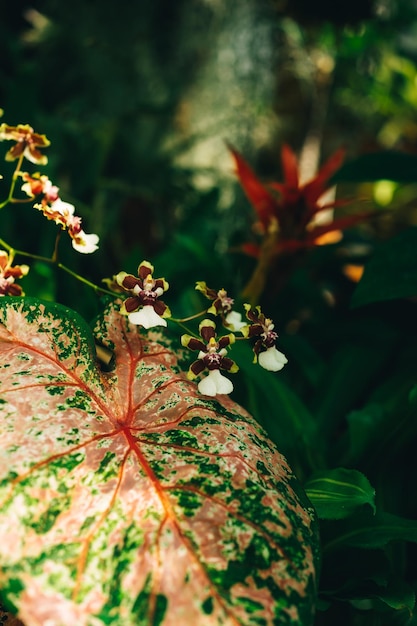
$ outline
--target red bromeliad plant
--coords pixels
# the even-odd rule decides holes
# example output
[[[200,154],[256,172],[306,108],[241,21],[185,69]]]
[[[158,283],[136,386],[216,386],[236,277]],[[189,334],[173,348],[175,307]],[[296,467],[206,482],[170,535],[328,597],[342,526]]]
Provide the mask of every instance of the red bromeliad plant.
[[[322,202],[323,196],[328,190],[328,181],[340,167],[346,154],[342,148],[334,153],[311,181],[301,184],[296,156],[289,146],[284,145],[281,154],[284,183],[263,184],[240,154],[235,149],[230,148],[236,166],[236,170],[240,183],[258,218],[253,228],[262,238],[261,244],[245,243],[242,247],[243,252],[257,258],[258,264],[252,277],[243,292],[243,296],[253,302],[257,301],[264,288],[269,271],[278,257],[290,254],[319,244],[337,241],[340,236],[340,231],[349,227],[364,219],[367,215],[353,215],[340,217],[322,225],[315,219],[320,212],[347,204],[343,201]]]
[[[33,299],[7,297],[0,301],[0,428],[1,432],[0,497],[0,583],[3,601],[28,626],[102,626],[106,624],[125,626],[241,626],[254,624],[307,626],[312,623],[315,593],[317,541],[314,514],[286,462],[256,422],[244,410],[225,396],[215,400],[200,395],[182,371],[180,358],[161,331],[140,331],[112,304],[94,326],[94,340],[115,353],[115,369],[103,373],[96,360],[93,336],[85,322],[70,309]]]

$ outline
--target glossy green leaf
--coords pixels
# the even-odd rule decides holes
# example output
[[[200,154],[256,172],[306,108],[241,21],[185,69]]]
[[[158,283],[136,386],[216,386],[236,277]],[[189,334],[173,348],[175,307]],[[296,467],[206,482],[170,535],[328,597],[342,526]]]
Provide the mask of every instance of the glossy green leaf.
[[[323,570],[321,583],[323,596],[327,598],[334,597],[353,604],[359,608],[366,602],[374,604],[376,599],[385,604],[379,607],[384,614],[388,614],[385,623],[398,623],[390,620],[394,614],[398,619],[398,612],[406,612],[410,618],[415,601],[413,589],[399,576],[398,567],[394,567],[389,558],[383,549],[364,549],[347,546],[343,549],[333,553],[326,562]],[[388,607],[394,610],[389,612]]]
[[[404,582],[399,579],[399,576],[389,581],[389,583],[386,588],[381,589],[374,595],[391,608],[397,611],[405,610],[411,618],[411,616],[415,605],[416,597],[412,588]]]
[[[352,306],[356,307],[375,302],[399,298],[405,298],[417,295],[417,227],[412,227],[380,245],[366,266],[364,273],[353,295]]]
[[[417,155],[394,151],[384,151],[382,152],[370,153],[362,155],[357,158],[345,163],[336,173],[332,178],[332,182],[368,182],[382,180],[388,180],[406,183],[417,183]]]
[[[315,508],[319,518],[326,519],[339,519],[347,517],[358,507],[365,504],[369,504],[375,511],[374,496],[375,498],[375,491],[365,476],[360,471],[342,468],[317,472],[308,480],[305,486],[306,492],[308,496]]]
[[[382,319],[356,319],[352,316],[351,320],[345,323],[331,339],[338,346],[329,360],[323,374],[314,402],[315,414],[318,421],[320,431],[326,438],[340,428],[339,424],[343,423],[347,415],[360,401],[376,377],[380,377],[392,362],[392,358],[397,348],[398,330],[393,328]],[[335,457],[333,464],[339,463]],[[328,451],[332,453],[331,446]]]
[[[20,620],[16,617],[10,613],[3,607],[2,607],[0,603],[0,622],[1,626],[24,626]]]
[[[366,509],[348,520],[343,520],[338,523],[334,522],[332,530],[333,537],[331,537],[324,547],[325,552],[346,546],[353,546],[365,548],[380,548],[386,546],[389,542],[399,540],[417,543],[417,521],[400,517],[395,515],[383,512],[378,512],[375,514]]]
[[[230,626],[287,624],[305,626],[312,623],[316,580],[314,558],[317,547],[314,515],[288,465],[254,419],[227,397],[215,400],[199,395],[195,384],[187,380],[168,341],[159,330],[141,334],[112,308],[94,327],[97,340],[115,352],[115,370],[105,373],[96,365],[92,335],[80,318],[69,309],[29,299],[3,299],[0,304],[0,423],[1,437],[0,494],[0,582],[5,603],[14,606],[25,625],[84,626],[118,625],[123,626]]]
[[[291,458],[292,464],[302,471],[302,465],[308,465],[307,469],[311,474],[311,469],[318,465],[321,452],[321,443],[318,433],[317,424],[302,401],[282,379],[279,374],[265,370],[257,364],[253,364],[253,351],[247,342],[236,342],[232,350],[233,359],[238,363],[248,396],[248,405],[251,412],[266,429],[271,437],[284,451],[287,456]]]

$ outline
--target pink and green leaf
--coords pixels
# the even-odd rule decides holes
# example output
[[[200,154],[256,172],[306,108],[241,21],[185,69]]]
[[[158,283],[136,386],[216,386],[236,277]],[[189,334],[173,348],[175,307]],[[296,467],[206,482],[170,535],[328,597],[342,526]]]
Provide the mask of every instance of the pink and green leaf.
[[[305,626],[312,623],[315,597],[317,540],[314,514],[285,460],[252,417],[228,398],[215,401],[199,395],[193,382],[188,381],[166,337],[160,331],[142,334],[115,310],[109,309],[94,329],[96,340],[115,352],[115,369],[105,374],[96,363],[93,336],[84,322],[70,309],[29,299],[4,298],[0,304],[0,535],[0,585],[4,605],[15,611],[26,626],[60,625],[95,626],[114,624],[125,626],[231,626],[287,624]]]

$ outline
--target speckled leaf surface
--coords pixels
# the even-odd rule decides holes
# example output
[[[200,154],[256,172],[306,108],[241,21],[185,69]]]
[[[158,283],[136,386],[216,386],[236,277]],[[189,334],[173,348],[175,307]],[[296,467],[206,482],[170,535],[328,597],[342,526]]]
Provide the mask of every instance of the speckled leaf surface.
[[[286,624],[305,626],[312,623],[316,580],[314,557],[317,546],[314,515],[287,464],[256,422],[240,407],[227,398],[217,401],[199,395],[193,382],[187,381],[166,338],[159,331],[142,334],[111,308],[95,327],[96,339],[115,351],[115,369],[105,374],[96,363],[92,335],[83,321],[71,310],[29,299],[4,298],[0,304],[0,581],[3,602],[14,609],[26,626],[100,626],[107,624],[126,626],[266,626]]]

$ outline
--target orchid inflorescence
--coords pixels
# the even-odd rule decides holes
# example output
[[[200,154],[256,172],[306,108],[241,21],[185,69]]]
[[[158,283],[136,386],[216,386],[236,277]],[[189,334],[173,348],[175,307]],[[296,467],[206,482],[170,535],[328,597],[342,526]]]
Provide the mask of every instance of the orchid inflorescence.
[[[52,183],[47,176],[36,172],[32,175],[20,169],[24,158],[37,165],[47,165],[47,157],[41,152],[40,148],[48,147],[50,143],[46,136],[35,133],[32,127],[26,124],[20,124],[12,127],[2,122],[0,126],[0,141],[10,140],[15,142],[6,155],[6,161],[18,160],[10,192],[6,201],[0,205],[0,209],[7,204],[22,200],[16,200],[13,195],[16,182],[19,177],[23,180],[22,191],[27,195],[29,200],[39,199],[40,201],[34,204],[34,208],[40,210],[47,219],[55,222],[63,230],[67,230],[72,240],[73,247],[76,251],[87,254],[96,251],[99,237],[95,234],[86,234],[81,227],[81,218],[75,215],[75,207],[61,199],[59,195],[59,188]]]
[[[22,251],[17,251],[0,239],[0,243],[7,250],[0,250],[0,296],[23,296],[24,292],[16,280],[23,278],[29,271],[29,265],[13,265],[15,254],[54,263],[97,291],[111,295],[120,300],[124,295],[120,309],[121,314],[127,316],[130,323],[148,329],[160,326],[167,327],[167,320],[183,325],[184,321],[172,318],[170,309],[161,298],[170,286],[164,278],[153,278],[154,266],[146,259],[139,264],[136,276],[122,271],[110,279],[102,279],[108,289],[95,285],[58,262],[58,243],[62,231],[68,231],[74,250],[86,254],[91,253],[98,249],[98,235],[86,234],[81,226],[81,218],[75,215],[75,207],[61,199],[58,187],[54,185],[47,175],[22,171],[24,158],[36,165],[47,165],[47,158],[40,150],[51,145],[46,136],[35,133],[32,127],[26,124],[12,126],[2,123],[0,127],[0,140],[14,141],[14,145],[7,151],[6,161],[17,161],[8,196],[0,205],[0,209],[10,203],[35,201],[33,207],[41,212],[49,220],[55,222],[59,229],[52,258],[42,257]],[[181,336],[181,346],[197,353],[197,357],[188,368],[187,377],[190,381],[205,374],[198,383],[198,390],[205,395],[230,394],[234,384],[221,372],[234,373],[240,368],[228,355],[228,351],[237,340],[253,339],[254,362],[267,370],[278,372],[288,360],[276,347],[278,337],[271,319],[266,318],[259,306],[244,304],[246,320],[242,320],[242,314],[233,309],[234,301],[223,288],[216,290],[207,286],[204,281],[198,281],[195,288],[210,301],[210,307],[188,319],[203,317],[195,334],[186,333]],[[16,198],[14,194],[18,179],[22,181],[21,190],[26,198]],[[217,335],[220,324],[229,334]]]
[[[229,348],[239,339],[256,339],[253,348],[255,361],[265,369],[273,372],[281,370],[287,362],[286,356],[275,347],[278,337],[271,319],[266,318],[259,306],[254,309],[248,304],[244,305],[248,322],[242,321],[242,314],[233,309],[234,301],[223,288],[217,291],[208,287],[204,281],[198,281],[195,288],[213,303],[199,315],[205,316],[199,325],[199,337],[187,333],[181,336],[181,345],[192,351],[198,351],[197,358],[191,365],[187,374],[188,379],[193,380],[205,372],[208,374],[198,383],[198,390],[205,395],[212,396],[232,393],[233,383],[220,372],[236,373],[239,369],[236,363],[227,356]],[[138,268],[138,277],[122,272],[113,278],[113,282],[131,295],[123,302],[120,312],[128,317],[129,321],[147,329],[157,326],[166,326],[171,314],[169,308],[160,298],[170,287],[165,279],[153,277],[154,267],[147,261],[143,261]],[[217,337],[217,325],[215,319],[219,319],[222,325],[233,332]],[[234,332],[240,332],[242,336],[237,338]],[[112,281],[107,279],[106,283],[111,287]]]

